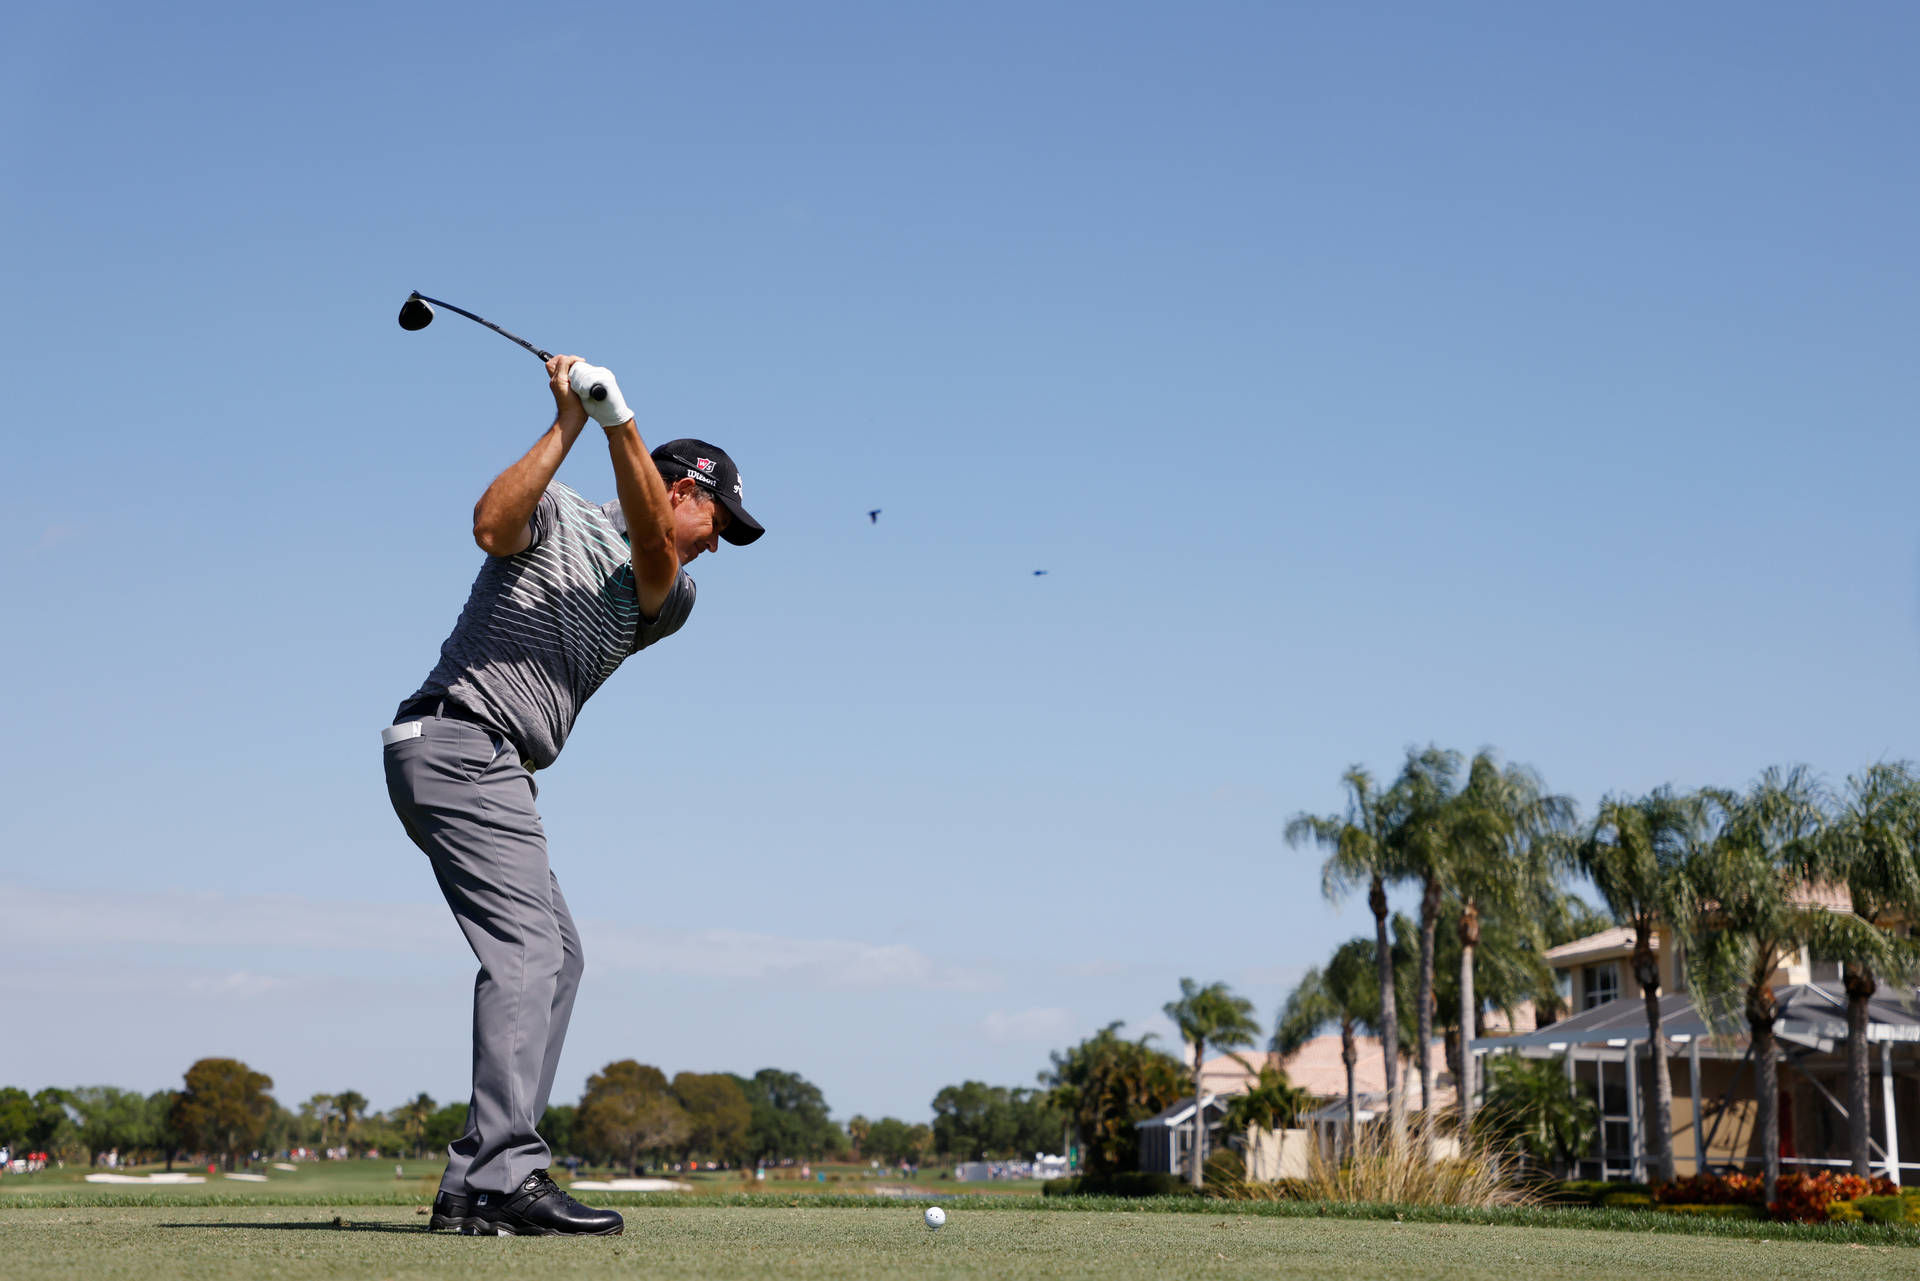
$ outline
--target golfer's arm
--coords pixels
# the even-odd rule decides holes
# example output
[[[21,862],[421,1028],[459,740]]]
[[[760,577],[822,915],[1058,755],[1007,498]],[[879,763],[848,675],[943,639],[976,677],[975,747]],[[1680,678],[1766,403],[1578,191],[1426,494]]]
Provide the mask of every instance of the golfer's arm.
[[[473,533],[476,544],[491,556],[509,556],[525,550],[531,543],[530,520],[542,496],[582,429],[578,425],[570,428],[556,421],[525,455],[497,477],[474,506]]]
[[[640,607],[648,618],[656,617],[681,568],[672,533],[672,515],[666,487],[639,434],[636,421],[631,421],[606,429],[618,496],[627,521],[631,555]]]

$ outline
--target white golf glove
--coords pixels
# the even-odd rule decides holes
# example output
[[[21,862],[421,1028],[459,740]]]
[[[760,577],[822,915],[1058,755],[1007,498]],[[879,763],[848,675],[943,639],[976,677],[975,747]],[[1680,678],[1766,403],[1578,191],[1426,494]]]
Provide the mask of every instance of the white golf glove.
[[[604,427],[619,426],[635,417],[627,406],[612,372],[608,369],[580,362],[574,364],[569,371],[570,387],[580,399],[590,417]],[[596,383],[604,389],[605,399],[594,399],[591,390]]]

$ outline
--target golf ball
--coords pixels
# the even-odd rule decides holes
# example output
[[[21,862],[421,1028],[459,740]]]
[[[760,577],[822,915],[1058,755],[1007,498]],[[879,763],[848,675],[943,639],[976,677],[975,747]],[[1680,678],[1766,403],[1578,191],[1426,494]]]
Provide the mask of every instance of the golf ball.
[[[930,1229],[937,1230],[946,1223],[946,1212],[941,1208],[936,1206],[927,1208],[924,1215],[925,1221]]]

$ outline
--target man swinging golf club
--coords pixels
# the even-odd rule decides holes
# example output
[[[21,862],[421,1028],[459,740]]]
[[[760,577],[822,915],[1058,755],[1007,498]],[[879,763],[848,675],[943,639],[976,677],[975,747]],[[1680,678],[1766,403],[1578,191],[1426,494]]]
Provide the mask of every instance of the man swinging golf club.
[[[625,658],[679,630],[694,607],[695,587],[684,566],[720,543],[749,544],[765,531],[743,508],[739,475],[728,454],[700,440],[678,439],[648,453],[611,372],[562,354],[545,361],[557,413],[533,449],[494,480],[474,507],[473,538],[488,555],[436,667],[381,734],[390,800],[408,835],[430,860],[434,875],[480,965],[474,991],[471,1097],[465,1131],[451,1146],[429,1227],[483,1235],[618,1234],[622,1216],[582,1205],[557,1188],[548,1175],[550,1150],[536,1129],[548,1102],[583,966],[581,942],[548,859],[533,773],[554,763],[583,704]],[[590,417],[606,430],[619,501],[593,505],[553,477]]]

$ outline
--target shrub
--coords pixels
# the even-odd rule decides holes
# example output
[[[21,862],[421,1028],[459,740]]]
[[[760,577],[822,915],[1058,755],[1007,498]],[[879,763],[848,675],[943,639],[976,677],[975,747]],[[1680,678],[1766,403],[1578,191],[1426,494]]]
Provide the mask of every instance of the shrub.
[[[1777,1185],[1777,1199],[1768,1208],[1776,1219],[1813,1224],[1826,1221],[1830,1207],[1837,1201],[1857,1201],[1863,1197],[1896,1195],[1898,1188],[1885,1178],[1865,1178],[1855,1175],[1823,1171],[1810,1175],[1796,1173],[1780,1176]]]
[[[1651,1196],[1643,1192],[1617,1191],[1605,1195],[1599,1203],[1602,1208],[1619,1209],[1651,1209],[1654,1203]]]
[[[1763,1219],[1765,1215],[1759,1206],[1741,1203],[1725,1203],[1721,1204],[1676,1204],[1662,1205],[1655,1207],[1659,1212],[1691,1217],[1756,1220]]]
[[[1621,1192],[1648,1194],[1651,1190],[1647,1184],[1627,1181],[1568,1180],[1542,1189],[1543,1199],[1550,1204],[1566,1206],[1600,1206],[1607,1196]]]
[[[1657,1204],[1713,1205],[1732,1204],[1759,1204],[1763,1186],[1761,1177],[1738,1173],[1724,1175],[1703,1173],[1688,1176],[1654,1188],[1652,1196]]]
[[[1856,1201],[1863,1196],[1892,1194],[1899,1190],[1886,1178],[1864,1178],[1848,1173],[1824,1171],[1815,1174],[1789,1173],[1778,1178],[1776,1200],[1766,1208],[1775,1219],[1816,1224],[1828,1220],[1830,1207],[1838,1201]],[[1764,1180],[1758,1175],[1735,1173],[1727,1175],[1702,1174],[1690,1176],[1654,1189],[1654,1200],[1661,1204],[1739,1204],[1760,1206]]]
[[[1308,1149],[1308,1176],[1296,1182],[1297,1195],[1306,1200],[1346,1203],[1353,1202],[1484,1207],[1535,1203],[1540,1198],[1536,1187],[1518,1178],[1525,1167],[1519,1155],[1480,1136],[1463,1139],[1460,1156],[1431,1160],[1425,1155],[1451,1134],[1442,1117],[1423,1115],[1396,1149],[1387,1126],[1369,1126],[1360,1131],[1353,1150],[1341,1159],[1327,1146],[1317,1142]],[[1282,1199],[1249,1190],[1252,1185],[1240,1184],[1228,1195]]]
[[[1871,1195],[1858,1198],[1853,1203],[1859,1218],[1876,1223],[1905,1224],[1920,1223],[1920,1198],[1910,1195]]]
[[[1043,1188],[1043,1197],[1084,1195],[1123,1197],[1129,1198],[1190,1195],[1193,1191],[1184,1181],[1169,1173],[1132,1171],[1100,1175],[1088,1174],[1048,1181]]]
[[[1205,1164],[1203,1176],[1206,1187],[1211,1192],[1218,1192],[1226,1187],[1245,1181],[1245,1160],[1240,1153],[1230,1148],[1224,1148],[1210,1154]]]
[[[1854,1201],[1838,1200],[1831,1203],[1827,1210],[1827,1223],[1857,1223],[1863,1221],[1864,1216]]]

